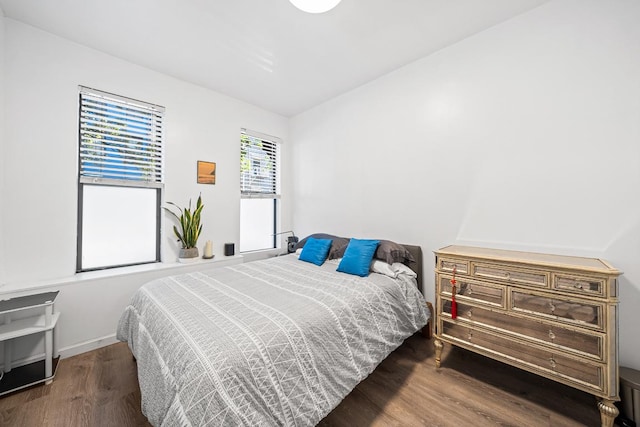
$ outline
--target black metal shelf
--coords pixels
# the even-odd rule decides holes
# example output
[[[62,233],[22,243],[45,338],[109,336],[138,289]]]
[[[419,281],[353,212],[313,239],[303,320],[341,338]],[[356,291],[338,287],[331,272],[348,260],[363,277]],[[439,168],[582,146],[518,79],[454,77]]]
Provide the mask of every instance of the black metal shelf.
[[[61,357],[53,358],[53,374],[51,377],[45,378],[45,361],[43,360],[37,361],[29,364],[14,368],[9,372],[4,374],[4,375],[0,381],[0,396],[16,391],[44,382],[52,380],[55,376],[60,358]]]

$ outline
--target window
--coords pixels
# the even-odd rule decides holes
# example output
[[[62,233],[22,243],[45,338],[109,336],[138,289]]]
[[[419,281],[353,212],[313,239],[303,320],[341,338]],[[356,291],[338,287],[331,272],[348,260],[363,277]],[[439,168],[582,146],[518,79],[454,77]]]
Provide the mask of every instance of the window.
[[[277,228],[280,192],[279,179],[280,148],[279,139],[254,132],[243,130],[241,134],[240,177],[241,198],[240,221],[240,252],[245,252],[277,248]]]
[[[76,268],[77,272],[160,261],[160,208],[163,186],[163,124],[164,108],[157,106],[80,86],[78,203],[78,232]]]

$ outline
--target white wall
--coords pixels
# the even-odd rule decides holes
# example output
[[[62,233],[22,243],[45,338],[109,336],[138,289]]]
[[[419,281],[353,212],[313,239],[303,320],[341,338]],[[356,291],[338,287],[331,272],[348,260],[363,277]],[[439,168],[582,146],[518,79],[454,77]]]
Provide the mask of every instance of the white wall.
[[[4,235],[3,218],[6,205],[3,199],[4,189],[5,163],[6,157],[4,153],[4,116],[5,112],[4,105],[4,67],[5,33],[5,24],[4,13],[0,7],[0,283],[3,283],[5,275],[4,260]]]
[[[640,369],[640,340],[636,339],[640,315],[640,119],[640,7],[639,1],[557,0],[460,42],[292,119],[290,133],[294,146],[294,229],[301,236],[318,231],[358,237],[375,237],[422,245],[426,265],[433,263],[433,250],[453,243],[603,257],[625,272],[620,281],[621,364]],[[433,301],[433,277],[426,275],[425,294]]]
[[[239,242],[239,140],[241,127],[280,137],[283,141],[283,177],[288,175],[289,148],[287,139],[288,123],[286,118],[239,101],[132,64],[73,43],[10,19],[3,19],[6,29],[4,78],[6,121],[2,145],[5,183],[0,199],[5,210],[0,229],[5,249],[5,285],[0,287],[0,294],[43,280],[56,288],[56,278],[72,277],[75,271],[77,196],[78,84],[166,106],[166,160],[165,199],[183,205],[202,194],[204,205],[201,247],[206,240],[214,240],[214,254],[222,256],[224,242]],[[130,296],[144,279],[138,278],[116,278],[62,286],[59,298],[62,314],[59,327],[61,348],[65,348],[115,332],[117,320]],[[196,160],[217,162],[216,185],[196,184]],[[178,249],[168,217],[164,227],[163,260],[175,261]],[[289,189],[284,185],[282,228],[290,229]]]

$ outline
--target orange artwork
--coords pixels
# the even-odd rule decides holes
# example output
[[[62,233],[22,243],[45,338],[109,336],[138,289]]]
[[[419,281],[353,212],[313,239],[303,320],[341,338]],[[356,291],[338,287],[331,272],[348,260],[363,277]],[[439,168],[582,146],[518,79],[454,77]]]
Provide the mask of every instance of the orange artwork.
[[[203,161],[197,161],[197,182],[201,184],[215,184],[216,163]]]

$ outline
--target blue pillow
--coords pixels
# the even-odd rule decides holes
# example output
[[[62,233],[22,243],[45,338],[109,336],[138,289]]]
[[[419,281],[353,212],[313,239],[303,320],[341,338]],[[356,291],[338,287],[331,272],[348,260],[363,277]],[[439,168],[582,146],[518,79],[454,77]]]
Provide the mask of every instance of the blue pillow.
[[[298,260],[309,262],[315,264],[319,266],[323,264],[327,257],[332,243],[332,239],[316,239],[310,237],[303,248]]]
[[[376,251],[379,241],[377,240],[366,240],[354,239],[352,238],[345,252],[344,256],[337,269],[337,271],[364,277],[368,276],[373,256]]]

